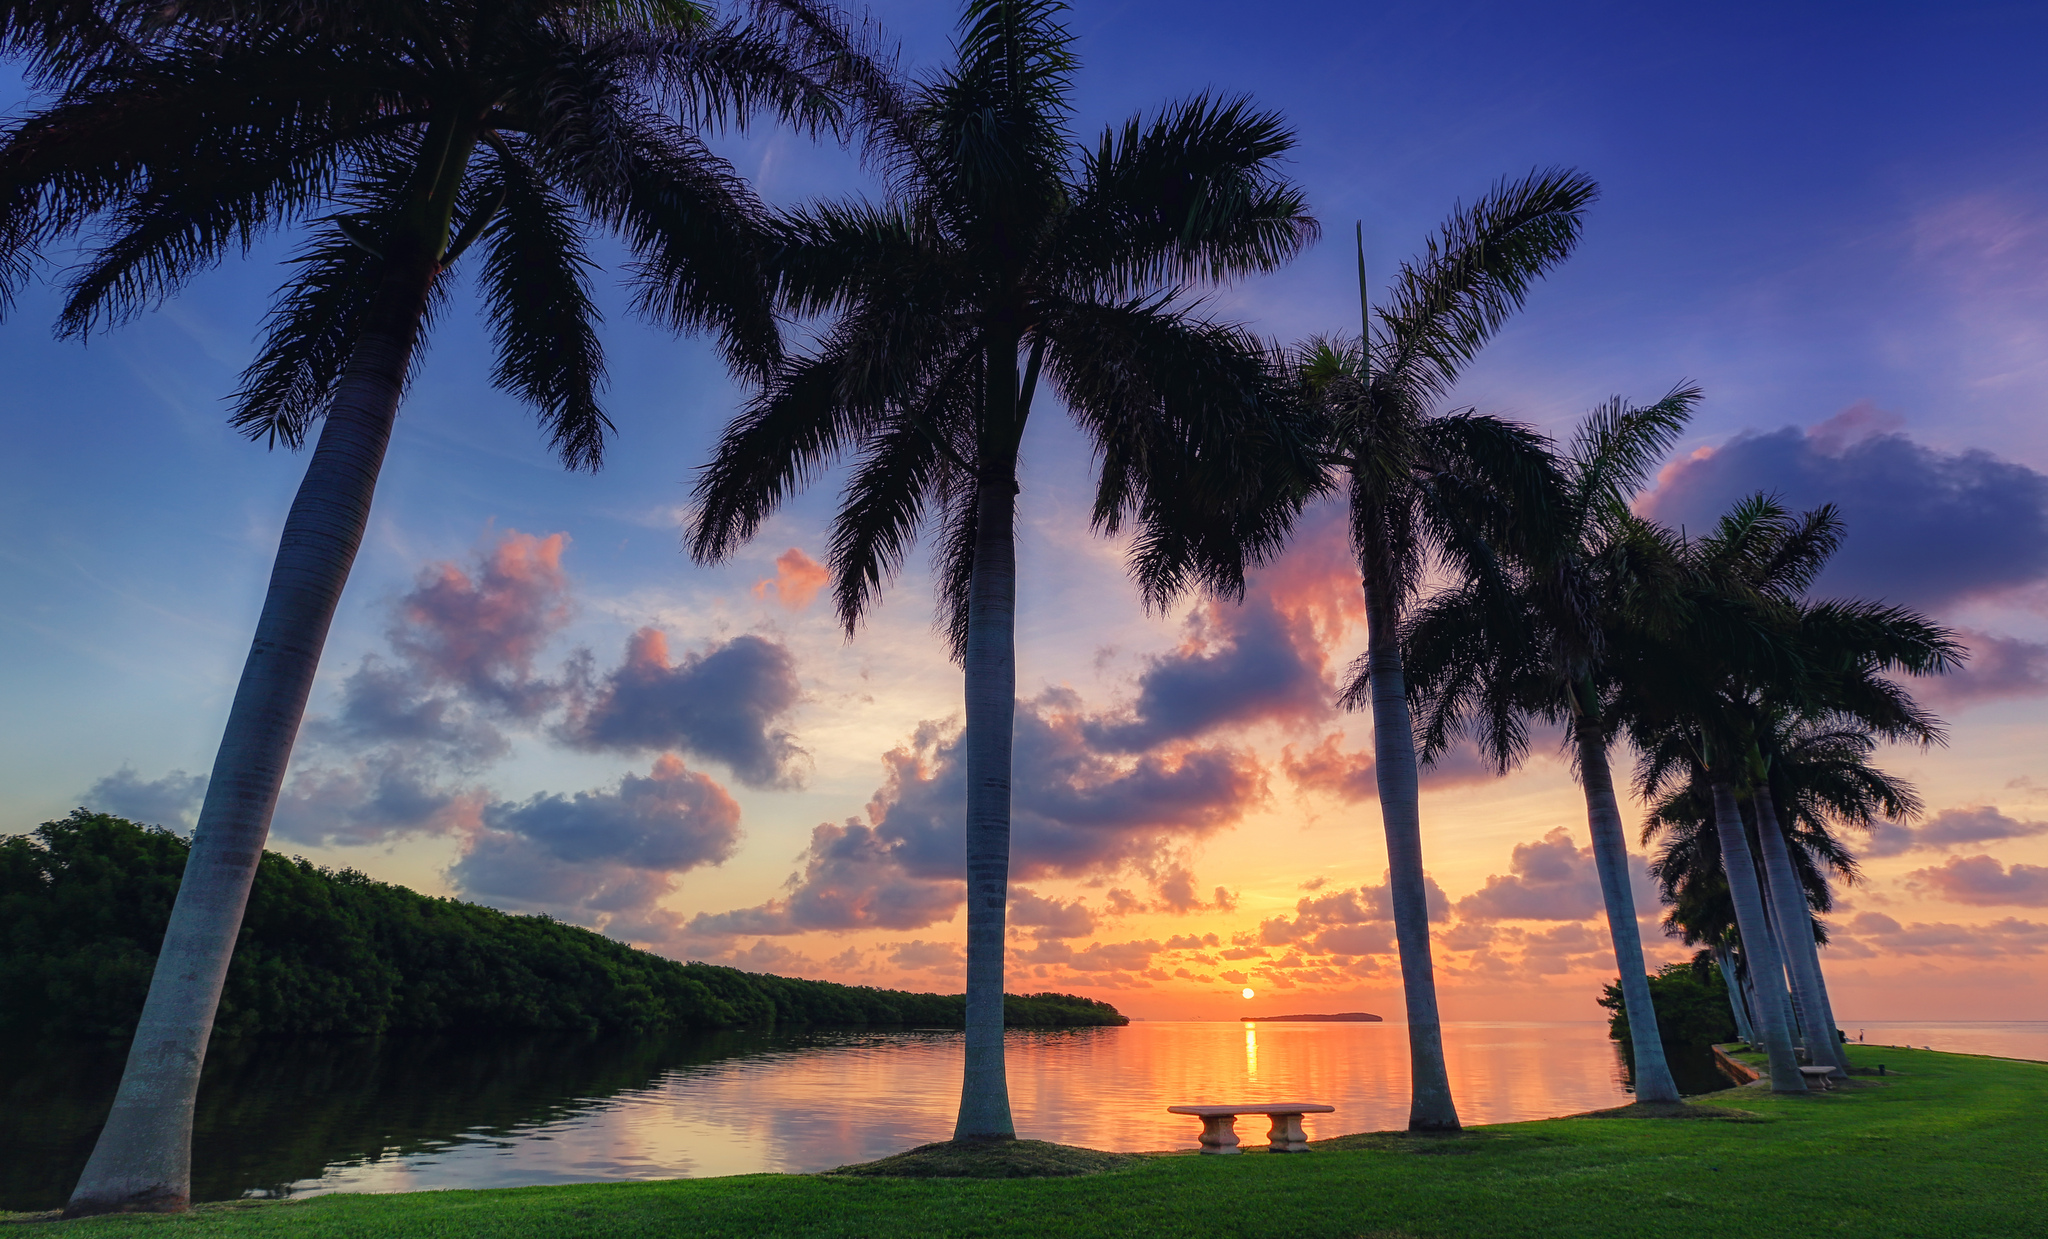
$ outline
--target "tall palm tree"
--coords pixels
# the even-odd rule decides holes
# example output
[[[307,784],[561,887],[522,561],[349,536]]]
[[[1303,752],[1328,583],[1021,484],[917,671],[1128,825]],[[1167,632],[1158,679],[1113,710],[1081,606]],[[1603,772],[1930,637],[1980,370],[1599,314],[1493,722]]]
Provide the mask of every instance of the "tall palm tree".
[[[1607,651],[1633,639],[1632,630],[1665,622],[1654,610],[1669,593],[1658,580],[1670,576],[1669,549],[1659,534],[1630,512],[1629,501],[1680,435],[1701,392],[1683,385],[1647,408],[1634,408],[1617,397],[1586,419],[1562,461],[1557,511],[1546,527],[1553,541],[1505,572],[1511,592],[1499,597],[1490,580],[1471,579],[1424,602],[1410,619],[1404,637],[1409,698],[1422,720],[1420,755],[1427,762],[1470,735],[1503,773],[1525,756],[1530,718],[1563,725],[1584,793],[1595,859],[1632,1036],[1638,1099],[1674,1103],[1680,1097],[1664,1055],[1645,967],[1629,874],[1627,844],[1608,757],[1613,734],[1614,666]]]
[[[1333,470],[1349,485],[1351,540],[1362,573],[1369,650],[1354,666],[1344,705],[1372,709],[1377,785],[1389,860],[1390,894],[1402,971],[1411,1063],[1411,1131],[1454,1131],[1460,1128],[1443,1057],[1425,898],[1416,761],[1399,641],[1401,618],[1420,585],[1425,564],[1438,557],[1460,575],[1491,574],[1496,544],[1519,524],[1541,519],[1550,475],[1542,436],[1512,421],[1441,407],[1468,362],[1525,299],[1530,286],[1576,247],[1584,211],[1598,193],[1594,181],[1574,171],[1553,169],[1498,184],[1469,208],[1457,208],[1418,258],[1402,266],[1387,304],[1371,314],[1358,341],[1314,340],[1302,352],[1299,373],[1327,428]],[[1367,290],[1360,252],[1360,300]]]
[[[25,277],[40,246],[83,232],[93,240],[70,278],[59,330],[81,337],[168,296],[190,276],[271,231],[302,226],[307,235],[235,400],[233,423],[251,436],[296,447],[324,420],[286,528],[198,822],[195,842],[115,1104],[67,1212],[182,1209],[188,1203],[191,1110],[219,992],[327,631],[365,527],[376,481],[421,335],[459,257],[478,247],[478,283],[497,346],[496,384],[534,407],[566,466],[597,468],[611,426],[598,400],[604,373],[583,239],[593,224],[623,235],[654,276],[647,307],[676,326],[712,328],[735,369],[763,373],[780,355],[775,317],[757,262],[762,209],[729,167],[702,144],[697,127],[764,107],[806,126],[833,119],[837,69],[856,79],[866,68],[825,15],[789,3],[748,22],[715,24],[693,0],[577,4],[561,0],[399,0],[371,5],[324,0],[201,0],[153,9],[116,0],[103,4],[23,4],[11,12],[74,11],[101,23],[35,44],[29,24],[9,26],[57,97],[0,134],[0,276]]]
[[[1710,535],[1687,545],[1691,568],[1707,593],[1739,599],[1775,627],[1777,639],[1760,659],[1726,659],[1674,647],[1646,677],[1663,680],[1648,696],[1635,737],[1646,758],[1637,779],[1646,797],[1658,795],[1673,775],[1694,765],[1703,771],[1743,945],[1760,991],[1757,1018],[1773,1062],[1773,1088],[1798,1092],[1789,1031],[1778,1026],[1785,978],[1790,978],[1815,1064],[1842,1068],[1833,1025],[1823,1026],[1817,955],[1799,910],[1805,903],[1785,840],[1771,811],[1765,741],[1773,718],[1790,711],[1818,717],[1852,717],[1886,737],[1932,742],[1939,727],[1890,676],[1939,673],[1958,665],[1961,650],[1951,633],[1904,609],[1857,601],[1807,601],[1803,595],[1840,542],[1841,522],[1830,505],[1796,518],[1761,494],[1735,507]],[[1751,854],[1739,801],[1746,793],[1760,816],[1757,856]],[[1761,871],[1770,894],[1756,880]]]
[[[787,360],[729,429],[699,480],[691,551],[704,562],[728,558],[786,495],[842,454],[857,456],[832,533],[828,556],[839,616],[851,635],[928,524],[937,525],[941,621],[966,680],[967,1047],[956,1138],[1013,1137],[1003,1055],[1003,984],[1015,689],[1015,522],[1019,444],[1042,378],[1053,386],[1102,459],[1093,522],[1106,535],[1136,526],[1132,567],[1148,601],[1159,605],[1190,585],[1240,591],[1245,566],[1278,549],[1288,521],[1318,480],[1310,423],[1293,416],[1262,345],[1240,329],[1201,319],[1181,291],[1186,285],[1275,268],[1314,237],[1317,227],[1277,165],[1294,141],[1278,117],[1241,100],[1196,96],[1079,145],[1070,126],[1073,38],[1052,0],[971,0],[960,21],[954,64],[896,101],[878,100],[867,139],[890,191],[885,202],[843,201],[794,212],[777,225],[780,294],[795,313],[831,316],[814,351]]]
[[[1773,910],[1787,954],[1799,948],[1802,934],[1820,946],[1828,940],[1822,916],[1832,908],[1832,881],[1859,881],[1859,867],[1853,852],[1837,837],[1836,826],[1851,825],[1868,829],[1880,820],[1910,820],[1923,810],[1913,785],[1876,767],[1869,760],[1879,740],[1871,728],[1849,720],[1785,716],[1778,719],[1758,738],[1767,756],[1768,800],[1751,799],[1745,807],[1746,824],[1762,850],[1760,831],[1774,827],[1782,833],[1786,854],[1802,899],[1772,898]],[[1664,841],[1652,870],[1671,908],[1665,924],[1691,942],[1711,941],[1722,954],[1724,943],[1735,941],[1718,845],[1710,825],[1709,793],[1695,768],[1655,806],[1644,828],[1644,842],[1661,835]],[[1815,960],[1813,1002],[1818,1004],[1818,1023],[1831,1035],[1836,1026],[1824,977]],[[1786,911],[1787,905],[1808,909],[1804,919]]]

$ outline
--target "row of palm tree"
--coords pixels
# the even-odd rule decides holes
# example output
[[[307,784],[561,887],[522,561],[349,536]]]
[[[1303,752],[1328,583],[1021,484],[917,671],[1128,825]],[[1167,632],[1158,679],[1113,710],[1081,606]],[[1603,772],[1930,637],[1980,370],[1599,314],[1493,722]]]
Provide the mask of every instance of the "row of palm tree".
[[[700,475],[688,549],[705,563],[731,557],[784,498],[851,456],[828,556],[838,613],[850,635],[927,531],[934,538],[941,625],[965,679],[968,1048],[956,1137],[1014,1137],[1003,1058],[1019,443],[1043,383],[1081,427],[1099,462],[1093,527],[1129,539],[1132,578],[1155,609],[1193,590],[1237,596],[1312,500],[1346,489],[1369,634],[1345,702],[1371,710],[1413,1070],[1412,1129],[1458,1127],[1442,1049],[1424,896],[1418,766],[1469,734],[1505,769],[1527,752],[1532,722],[1562,726],[1583,783],[1644,1098],[1675,1100],[1646,985],[1609,750],[1623,736],[1645,757],[1637,780],[1673,837],[1660,870],[1680,907],[1711,901],[1702,864],[1721,861],[1763,1043],[1790,1062],[1781,953],[1808,1022],[1827,1019],[1809,925],[1811,836],[1852,802],[1798,778],[1834,734],[1930,741],[1937,729],[1884,674],[1942,670],[1957,657],[1949,635],[1904,612],[1802,599],[1840,530],[1830,513],[1800,523],[1760,499],[1695,541],[1634,518],[1627,503],[1677,437],[1700,393],[1683,387],[1649,408],[1607,405],[1563,454],[1529,426],[1445,405],[1465,366],[1577,241],[1596,186],[1566,169],[1504,182],[1452,217],[1373,308],[1360,259],[1362,330],[1284,350],[1199,311],[1195,290],[1283,264],[1318,236],[1301,192],[1279,170],[1295,139],[1280,118],[1242,98],[1197,95],[1083,141],[1072,120],[1073,39],[1054,0],[969,0],[947,69],[905,82],[858,22],[811,0],[759,0],[721,21],[690,0],[183,0],[17,0],[0,6],[0,40],[52,99],[0,139],[0,294],[11,293],[53,246],[84,243],[58,326],[76,336],[134,314],[273,230],[303,233],[260,351],[235,397],[235,423],[251,436],[296,447],[320,431],[287,525],[121,1088],[68,1212],[185,1208],[198,1074],[246,898],[331,619],[354,558],[413,360],[457,263],[474,249],[502,387],[532,406],[568,468],[597,468],[610,431],[585,236],[603,229],[628,244],[639,308],[681,331],[712,331],[728,367],[753,391]],[[705,142],[710,132],[757,117],[858,146],[881,179],[884,196],[771,210]]]

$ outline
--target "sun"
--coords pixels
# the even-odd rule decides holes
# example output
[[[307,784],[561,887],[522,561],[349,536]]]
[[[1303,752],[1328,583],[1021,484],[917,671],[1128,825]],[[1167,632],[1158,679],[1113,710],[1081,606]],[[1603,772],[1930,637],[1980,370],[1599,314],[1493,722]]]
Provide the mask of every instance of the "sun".
[[[1242,997],[1248,1000],[1255,996],[1255,992],[1251,987],[1247,987],[1242,990]]]

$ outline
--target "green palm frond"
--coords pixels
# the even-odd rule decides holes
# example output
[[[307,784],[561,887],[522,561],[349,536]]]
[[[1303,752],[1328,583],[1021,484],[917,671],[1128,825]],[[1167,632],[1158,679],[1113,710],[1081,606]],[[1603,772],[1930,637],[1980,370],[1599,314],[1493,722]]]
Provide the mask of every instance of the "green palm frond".
[[[606,435],[614,428],[597,400],[606,374],[597,327],[602,315],[591,299],[587,273],[595,266],[584,253],[582,232],[569,205],[508,147],[476,184],[471,210],[491,213],[480,234],[485,248],[479,279],[497,355],[493,384],[533,405],[565,466],[594,470],[601,464]]]
[[[1118,293],[1194,280],[1222,281],[1240,273],[1273,270],[1316,239],[1319,230],[1298,187],[1276,178],[1272,167],[1294,146],[1294,136],[1277,113],[1257,110],[1247,98],[1200,95],[1166,109],[1148,124],[1136,117],[1106,132],[1082,164],[1072,209],[1064,215],[1052,245],[1055,258]]]
[[[1373,352],[1373,384],[1387,399],[1415,404],[1444,397],[1479,349],[1523,302],[1532,283],[1576,248],[1585,210],[1598,195],[1593,180],[1571,169],[1549,169],[1512,182],[1502,181],[1469,209],[1457,208],[1418,261],[1401,266],[1389,303],[1378,311]]]

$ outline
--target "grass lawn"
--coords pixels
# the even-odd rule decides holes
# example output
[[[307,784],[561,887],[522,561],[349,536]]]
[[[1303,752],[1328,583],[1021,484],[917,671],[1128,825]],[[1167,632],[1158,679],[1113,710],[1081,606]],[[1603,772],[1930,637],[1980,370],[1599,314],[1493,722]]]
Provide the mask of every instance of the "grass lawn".
[[[948,1236],[1159,1236],[1342,1239],[1652,1236],[1748,1239],[1770,1236],[2048,1237],[2048,1064],[1874,1047],[1851,1047],[1858,1067],[1884,1062],[1894,1075],[1858,1078],[1850,1090],[1780,1099],[1752,1086],[1701,1100],[1749,1113],[1717,1118],[1578,1118],[1476,1128],[1451,1140],[1368,1134],[1320,1142],[1308,1156],[1154,1156],[1089,1177],[993,1180],[771,1175],[663,1182],[381,1195],[333,1195],[295,1202],[203,1206],[192,1215],[103,1218],[51,1226],[66,1239],[146,1234],[163,1239],[241,1236],[361,1239],[493,1236],[575,1239],[584,1236]]]

